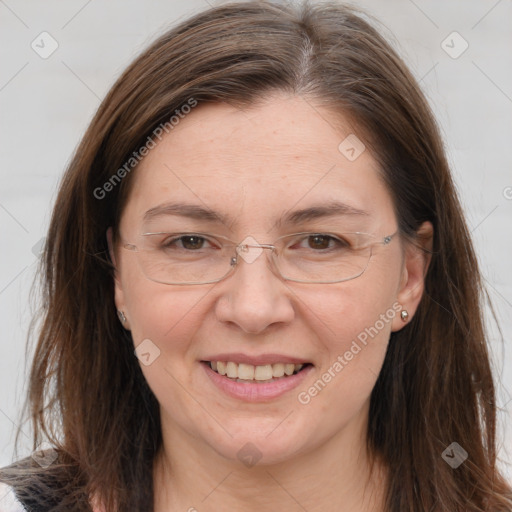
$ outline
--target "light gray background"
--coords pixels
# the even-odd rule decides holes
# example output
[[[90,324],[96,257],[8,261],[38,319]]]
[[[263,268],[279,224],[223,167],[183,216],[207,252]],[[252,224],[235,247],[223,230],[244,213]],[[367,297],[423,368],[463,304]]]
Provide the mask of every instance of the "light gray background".
[[[0,0],[0,152],[0,238],[1,242],[0,289],[1,348],[0,367],[0,467],[12,461],[14,436],[26,382],[25,350],[27,329],[32,312],[28,295],[34,274],[38,244],[45,235],[57,186],[66,165],[99,103],[120,73],[141,50],[159,34],[178,21],[219,2],[203,0],[152,0],[148,1],[52,0]],[[506,471],[512,482],[512,239],[511,232],[512,208],[512,6],[510,0],[433,1],[419,0],[367,1],[355,2],[379,18],[422,86],[438,118],[491,298],[495,306],[504,339],[502,344],[496,326],[491,323],[493,359],[498,385],[500,454]],[[43,60],[30,46],[43,31],[48,31],[60,46],[49,58]],[[455,30],[470,46],[457,58],[453,58],[440,46],[445,39],[453,55],[463,48],[463,40],[451,34]],[[30,429],[27,423],[23,429],[28,454]]]

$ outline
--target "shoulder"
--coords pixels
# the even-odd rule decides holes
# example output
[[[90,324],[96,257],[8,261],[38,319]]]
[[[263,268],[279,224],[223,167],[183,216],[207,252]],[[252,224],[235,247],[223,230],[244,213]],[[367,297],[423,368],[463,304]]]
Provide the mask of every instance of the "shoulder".
[[[17,498],[13,488],[5,483],[0,482],[0,512],[24,512],[27,510],[25,508]]]

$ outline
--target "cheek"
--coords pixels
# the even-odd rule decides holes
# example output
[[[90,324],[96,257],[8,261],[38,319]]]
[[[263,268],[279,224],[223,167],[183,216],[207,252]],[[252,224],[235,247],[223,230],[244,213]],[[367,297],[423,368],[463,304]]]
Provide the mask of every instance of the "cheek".
[[[189,344],[200,324],[200,311],[205,297],[208,293],[208,288],[172,287],[150,281],[136,271],[131,272],[127,269],[124,287],[125,292],[124,297],[130,316],[130,326],[134,345],[138,346],[143,340],[150,339],[159,349],[162,353],[166,352],[178,353],[185,352]]]
[[[324,333],[324,339],[329,340],[326,344],[337,352],[349,349],[352,341],[357,339],[363,344],[369,340],[381,341],[389,338],[392,320],[400,309],[400,305],[396,301],[400,273],[398,268],[386,268],[373,273],[364,274],[361,278],[346,282],[331,285],[316,293],[313,300],[307,298],[306,293],[303,297],[303,301],[310,304],[310,311],[315,313],[317,320],[317,327]]]
[[[131,330],[133,341],[143,374],[149,386],[165,409],[172,410],[176,420],[186,421],[187,416],[184,411],[194,410],[190,414],[197,416],[200,422],[200,414],[194,408],[195,401],[190,393],[184,393],[182,389],[193,389],[191,369],[197,362],[199,355],[196,346],[193,341],[204,317],[204,300],[208,290],[189,290],[177,288],[169,289],[164,286],[148,281],[138,288],[134,281],[131,291],[132,295],[130,300]],[[149,354],[145,362],[143,354]]]
[[[344,375],[343,382],[346,377],[350,387],[359,380],[373,381],[380,371],[385,355],[393,321],[399,308],[399,304],[390,302],[389,298],[379,300],[345,301],[338,309],[335,323],[331,322],[330,328],[322,330],[324,334],[322,338],[326,357],[322,362],[322,369]]]
[[[314,384],[315,389],[306,390],[309,396],[322,393],[323,398],[317,402],[320,407],[342,407],[346,413],[357,410],[369,396],[374,386],[385,357],[393,320],[399,313],[401,306],[396,300],[397,283],[400,275],[398,269],[387,269],[387,272],[368,274],[367,278],[339,284],[325,289],[310,302],[311,308],[308,321],[314,326],[320,346],[318,353],[322,354],[319,371],[319,380]]]

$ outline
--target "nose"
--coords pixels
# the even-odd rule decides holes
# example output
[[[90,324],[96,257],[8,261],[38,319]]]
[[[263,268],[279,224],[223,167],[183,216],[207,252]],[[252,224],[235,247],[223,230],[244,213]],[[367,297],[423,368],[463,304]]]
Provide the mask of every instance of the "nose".
[[[236,266],[233,273],[221,283],[221,294],[216,305],[216,316],[219,321],[235,325],[245,332],[253,334],[261,333],[273,325],[291,323],[295,313],[291,299],[293,295],[282,278],[277,275],[272,269],[268,252],[272,249],[264,245],[260,247],[245,247],[243,251],[238,254]]]

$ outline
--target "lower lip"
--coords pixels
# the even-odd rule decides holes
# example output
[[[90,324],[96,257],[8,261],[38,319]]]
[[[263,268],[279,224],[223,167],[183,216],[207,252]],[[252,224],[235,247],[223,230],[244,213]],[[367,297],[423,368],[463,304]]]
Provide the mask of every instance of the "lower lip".
[[[204,368],[207,375],[216,386],[222,391],[231,397],[249,402],[262,402],[277,398],[300,385],[313,368],[311,364],[296,374],[266,383],[246,382],[238,382],[227,377],[219,374],[211,369],[209,365],[205,363],[200,363]]]

